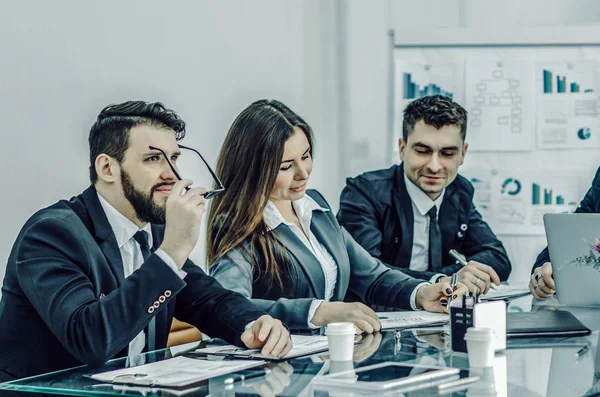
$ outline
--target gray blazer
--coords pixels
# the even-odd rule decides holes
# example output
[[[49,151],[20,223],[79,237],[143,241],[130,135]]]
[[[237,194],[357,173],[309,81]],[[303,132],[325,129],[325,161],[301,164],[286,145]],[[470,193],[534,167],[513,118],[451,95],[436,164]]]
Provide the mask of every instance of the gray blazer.
[[[325,277],[319,262],[287,225],[281,223],[277,228],[271,231],[285,248],[288,259],[282,266],[285,278],[282,286],[269,278],[262,269],[253,269],[245,251],[252,249],[248,240],[215,262],[210,268],[210,274],[225,287],[251,299],[256,306],[284,322],[292,329],[308,329],[308,316],[311,303],[315,299],[324,299],[325,287]],[[332,211],[313,211],[311,225],[311,230],[317,239],[327,250],[337,263],[338,273],[332,301],[359,300],[368,304],[410,309],[410,296],[415,287],[422,282],[399,271],[390,269],[363,249],[338,222]],[[331,209],[320,193],[315,190],[306,191],[321,207]]]

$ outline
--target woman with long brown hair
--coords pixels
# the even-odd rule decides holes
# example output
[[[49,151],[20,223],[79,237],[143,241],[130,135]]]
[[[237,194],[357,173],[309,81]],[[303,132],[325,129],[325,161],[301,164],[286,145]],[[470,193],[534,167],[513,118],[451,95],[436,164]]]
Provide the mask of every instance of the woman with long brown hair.
[[[373,332],[381,329],[377,314],[364,303],[344,303],[345,299],[405,309],[422,309],[441,312],[446,311],[449,295],[455,297],[467,291],[462,285],[452,292],[448,283],[428,284],[387,267],[369,254],[340,226],[326,201],[318,191],[305,189],[312,169],[314,140],[311,128],[304,120],[279,101],[259,100],[242,111],[232,124],[219,155],[216,172],[226,187],[224,192],[213,199],[208,215],[207,254],[211,274],[225,287],[241,293],[274,317],[283,321],[292,329],[306,329],[322,326],[334,321],[351,321],[362,331]]]

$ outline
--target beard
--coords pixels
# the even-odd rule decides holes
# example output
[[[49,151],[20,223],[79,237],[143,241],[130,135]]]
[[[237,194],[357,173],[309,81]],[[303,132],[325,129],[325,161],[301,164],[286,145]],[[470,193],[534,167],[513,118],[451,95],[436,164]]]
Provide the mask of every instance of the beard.
[[[165,214],[165,209],[156,204],[153,200],[153,196],[156,189],[166,185],[173,185],[167,182],[154,185],[149,194],[136,190],[128,173],[121,169],[121,181],[124,194],[126,198],[132,206],[138,219],[143,222],[154,224],[164,224],[166,219]]]

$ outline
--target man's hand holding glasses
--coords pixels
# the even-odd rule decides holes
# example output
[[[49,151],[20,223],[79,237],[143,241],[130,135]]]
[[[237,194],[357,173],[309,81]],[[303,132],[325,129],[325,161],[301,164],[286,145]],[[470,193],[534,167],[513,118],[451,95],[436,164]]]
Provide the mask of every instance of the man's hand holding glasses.
[[[156,150],[160,152],[170,168],[179,181],[174,184],[166,203],[165,216],[166,221],[164,239],[161,247],[175,262],[177,266],[181,269],[198,240],[202,215],[205,211],[205,200],[210,199],[225,190],[224,186],[200,153],[196,150],[182,145],[178,145],[180,149],[188,150],[197,154],[207,168],[214,181],[215,189],[209,190],[200,187],[190,188],[192,181],[188,179],[183,180],[163,150],[157,147],[149,146],[150,150]]]
[[[191,188],[184,192],[191,184],[192,180],[182,180],[175,183],[166,202],[165,215],[166,220],[165,227],[164,239],[160,247],[164,251],[175,261],[179,269],[181,269],[195,246],[198,240],[201,221],[202,216],[205,211],[205,199],[206,189],[202,188]]]

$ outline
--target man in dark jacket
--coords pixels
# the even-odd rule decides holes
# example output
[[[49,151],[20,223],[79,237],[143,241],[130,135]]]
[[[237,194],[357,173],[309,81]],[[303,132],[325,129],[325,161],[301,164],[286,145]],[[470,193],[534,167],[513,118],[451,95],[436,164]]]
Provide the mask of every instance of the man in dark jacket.
[[[553,276],[552,266],[549,255],[548,246],[539,253],[532,270],[532,274],[530,279],[529,288],[534,298],[539,300],[543,300],[549,298],[554,295],[556,291]],[[600,168],[598,168],[591,186],[584,197],[579,206],[574,213],[600,213]]]
[[[434,282],[448,281],[450,275],[457,273],[458,279],[474,292],[485,293],[491,286],[507,279],[512,268],[504,247],[472,204],[474,190],[471,184],[457,173],[464,160],[468,146],[466,142],[467,111],[447,97],[437,95],[418,99],[410,103],[404,111],[403,135],[399,142],[401,164],[387,169],[368,172],[354,178],[349,178],[342,193],[338,220],[367,251],[390,266],[401,268],[409,275]],[[463,264],[448,253],[453,249],[464,255]]]
[[[185,135],[185,124],[176,114],[159,103],[137,102],[108,106],[100,114],[89,135],[91,186],[78,196],[68,200],[62,200],[34,214],[19,233],[8,260],[0,304],[0,382],[81,365],[99,366],[113,357],[135,356],[144,351],[165,348],[173,316],[188,322],[214,337],[221,337],[229,342],[254,348],[262,347],[264,353],[283,356],[292,348],[289,333],[280,321],[273,319],[240,295],[224,289],[187,258],[198,238],[200,220],[205,208],[204,188],[184,189],[192,183],[188,180],[179,181],[168,161],[175,162],[181,153],[177,141]]]

